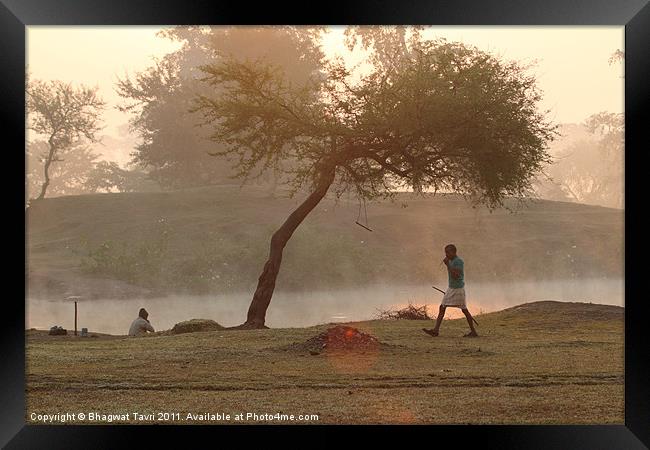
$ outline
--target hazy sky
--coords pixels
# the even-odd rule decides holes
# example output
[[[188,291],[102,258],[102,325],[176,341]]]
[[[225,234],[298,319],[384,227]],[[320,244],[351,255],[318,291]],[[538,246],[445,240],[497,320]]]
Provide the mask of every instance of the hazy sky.
[[[543,108],[552,110],[551,119],[557,122],[581,122],[589,115],[599,111],[622,112],[624,107],[623,94],[623,63],[608,64],[608,59],[617,49],[624,50],[624,27],[466,27],[447,26],[430,28],[424,35],[444,37],[451,41],[460,41],[509,59],[539,62],[533,71],[544,94]],[[93,27],[29,26],[27,30],[27,62],[32,77],[40,79],[56,79],[100,87],[100,94],[109,104],[105,114],[106,128],[104,133],[115,135],[118,127],[128,121],[128,115],[121,113],[113,107],[122,101],[113,89],[117,78],[143,70],[151,64],[153,57],[159,57],[180,46],[155,35],[163,27],[131,27],[113,26]],[[343,27],[332,27],[324,42],[324,49],[327,55],[339,53],[352,63],[363,58],[363,52],[349,53],[342,45]]]

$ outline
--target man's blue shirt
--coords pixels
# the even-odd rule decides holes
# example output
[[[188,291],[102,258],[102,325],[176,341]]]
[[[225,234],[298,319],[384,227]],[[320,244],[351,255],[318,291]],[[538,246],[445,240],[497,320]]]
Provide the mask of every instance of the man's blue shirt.
[[[449,283],[449,288],[464,288],[464,262],[460,257],[456,256],[451,260],[450,259],[448,269]],[[451,272],[450,268],[459,269],[460,273],[459,278],[453,278]]]

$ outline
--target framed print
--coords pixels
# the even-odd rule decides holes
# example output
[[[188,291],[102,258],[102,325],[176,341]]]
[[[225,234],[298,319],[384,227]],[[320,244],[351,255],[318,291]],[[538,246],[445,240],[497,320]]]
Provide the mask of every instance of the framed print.
[[[602,2],[365,2],[323,5],[318,13],[278,7],[225,4],[1,1],[2,109],[10,154],[19,160],[8,173],[10,217],[24,207],[24,228],[8,219],[26,239],[6,269],[20,271],[13,259],[25,257],[24,283],[4,301],[13,311],[4,324],[2,444],[8,448],[117,446],[154,435],[166,441],[169,434],[242,433],[246,424],[269,435],[284,428],[309,432],[369,429],[372,434],[421,432],[436,439],[470,439],[495,448],[645,448],[650,445],[647,352],[643,334],[641,180],[648,93],[648,6],[646,1]],[[22,274],[5,277],[15,287]]]

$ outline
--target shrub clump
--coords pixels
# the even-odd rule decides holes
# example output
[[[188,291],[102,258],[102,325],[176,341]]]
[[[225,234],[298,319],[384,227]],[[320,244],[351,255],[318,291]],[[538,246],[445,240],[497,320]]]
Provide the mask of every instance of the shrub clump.
[[[407,307],[397,310],[380,310],[377,318],[381,320],[432,320],[436,317],[429,316],[426,305],[420,306],[415,306],[409,303]]]

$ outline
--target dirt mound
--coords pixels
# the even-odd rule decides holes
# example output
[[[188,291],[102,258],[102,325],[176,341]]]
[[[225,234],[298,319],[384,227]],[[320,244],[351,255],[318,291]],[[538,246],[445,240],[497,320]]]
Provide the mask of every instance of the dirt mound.
[[[556,316],[566,321],[583,320],[622,320],[624,317],[624,308],[619,306],[599,304],[576,302],[539,301],[524,304],[505,309],[501,313],[509,314],[528,313],[532,313],[536,315],[551,316]]]
[[[312,354],[316,354],[326,351],[368,350],[373,350],[388,344],[381,343],[375,336],[364,333],[353,327],[339,325],[328,329],[322,333],[307,340],[301,343],[296,343],[283,347],[284,350],[308,351]]]
[[[225,328],[216,322],[212,320],[204,319],[192,319],[187,321],[186,321],[175,324],[173,328],[170,330],[171,334],[178,334],[195,332],[223,330]]]

